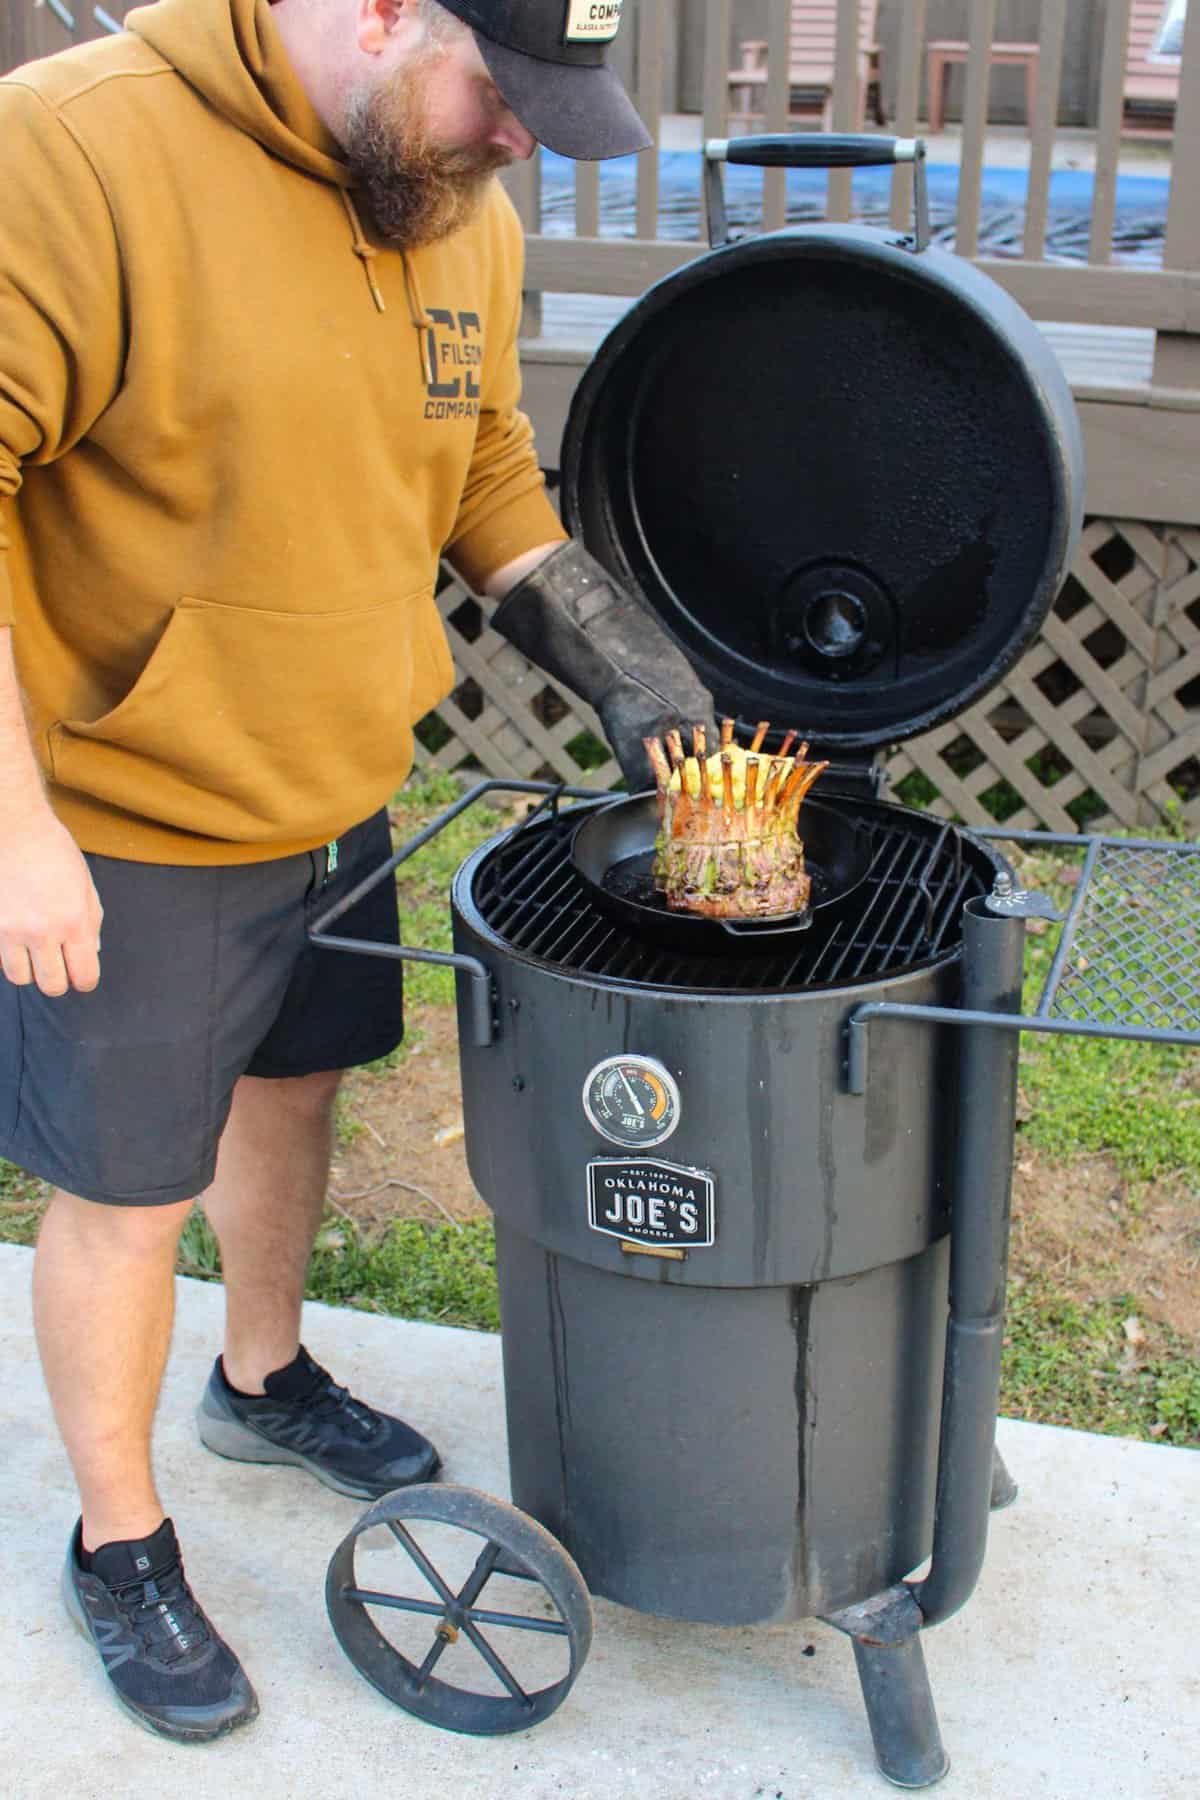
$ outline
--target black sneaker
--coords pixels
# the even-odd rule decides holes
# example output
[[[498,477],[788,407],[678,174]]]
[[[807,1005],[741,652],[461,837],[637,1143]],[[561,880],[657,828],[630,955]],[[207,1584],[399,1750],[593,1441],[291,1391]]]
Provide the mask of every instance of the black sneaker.
[[[303,1468],[331,1489],[353,1498],[374,1499],[403,1486],[432,1480],[441,1466],[435,1446],[401,1420],[379,1412],[350,1395],[302,1349],[289,1369],[266,1376],[264,1396],[243,1396],[226,1382],[222,1361],[218,1357],[197,1414],[200,1436],[207,1449],[239,1461],[287,1464]]]
[[[80,1567],[81,1523],[76,1525],[64,1567],[62,1589],[67,1612],[79,1631],[94,1643],[120,1706],[148,1731],[181,1742],[207,1741],[222,1736],[258,1716],[258,1700],[238,1660],[208,1620],[188,1587],[173,1526],[169,1519],[148,1539],[106,1544],[93,1552],[90,1572]]]

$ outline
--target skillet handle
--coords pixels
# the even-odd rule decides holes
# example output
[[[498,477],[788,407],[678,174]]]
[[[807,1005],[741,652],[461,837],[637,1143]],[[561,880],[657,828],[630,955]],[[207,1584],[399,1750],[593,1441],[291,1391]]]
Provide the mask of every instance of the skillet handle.
[[[790,935],[809,929],[813,923],[813,917],[811,911],[800,919],[794,919],[789,922],[774,926],[749,922],[742,924],[724,919],[717,921],[725,932],[732,937],[766,937],[776,935]]]
[[[913,193],[914,213],[913,249],[918,254],[927,248],[931,238],[926,169],[926,141],[865,134],[833,134],[809,132],[707,140],[704,147],[704,182],[709,241],[714,249],[730,242],[721,164],[730,163],[746,166],[785,168],[846,168],[911,164],[914,168]]]

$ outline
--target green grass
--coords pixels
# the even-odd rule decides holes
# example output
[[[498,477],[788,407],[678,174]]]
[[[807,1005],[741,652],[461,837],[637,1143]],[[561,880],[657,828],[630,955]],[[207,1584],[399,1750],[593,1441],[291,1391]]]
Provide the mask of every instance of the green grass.
[[[1183,1079],[1196,1068],[1196,1053],[1171,1047],[1117,1044],[1110,1040],[1043,1040],[1037,1049],[1022,1052],[1021,1084],[1034,1111],[1023,1127],[1027,1142],[1054,1158],[1084,1152],[1109,1153],[1123,1174],[1145,1182],[1177,1173],[1200,1183],[1200,1093],[1183,1086]]]
[[[352,1101],[344,1089],[337,1094],[334,1112],[334,1135],[336,1147],[340,1151],[348,1150],[363,1134],[365,1127],[355,1113]]]
[[[454,874],[465,857],[500,829],[502,822],[494,807],[478,801],[396,872],[402,940],[411,946],[445,952],[453,949],[448,895]],[[460,797],[465,786],[452,775],[415,773],[397,798],[392,809],[394,828],[400,842],[404,842]],[[455,980],[453,969],[406,962],[404,969],[406,999],[413,1004],[454,1004]]]
[[[319,1233],[309,1271],[307,1299],[404,1318],[491,1331],[499,1330],[492,1221],[466,1221],[460,1226],[409,1220],[396,1221],[369,1239],[343,1218],[330,1212]],[[29,1246],[34,1245],[46,1190],[0,1160],[0,1242]],[[194,1278],[220,1281],[221,1267],[216,1237],[203,1213],[197,1209],[190,1215],[180,1240],[177,1273]]]
[[[397,1220],[369,1239],[345,1219],[329,1213],[317,1237],[306,1292],[307,1299],[403,1318],[492,1331],[499,1330],[493,1231],[490,1220],[467,1222],[460,1226]],[[206,1279],[220,1279],[220,1258],[215,1236],[199,1209],[191,1214],[180,1247],[179,1272]]]
[[[593,733],[584,730],[568,741],[565,747],[569,755],[579,766],[582,773],[602,766],[609,758],[611,753],[607,745]]]
[[[1132,1296],[1121,1296],[1085,1305],[1059,1291],[1049,1279],[1038,1274],[1009,1284],[1001,1399],[1002,1415],[1097,1432],[1138,1437],[1179,1445],[1200,1444],[1200,1362],[1179,1338],[1165,1327],[1150,1327],[1146,1344],[1130,1342],[1125,1323],[1138,1315]],[[1138,1320],[1138,1335],[1148,1330]]]
[[[408,1220],[393,1222],[380,1242],[368,1245],[352,1228],[344,1225],[323,1231],[310,1270],[309,1297],[337,1305],[349,1305],[388,1315],[491,1331],[499,1330],[493,1231],[490,1220],[468,1222],[459,1227]]]
[[[1054,1158],[1082,1153],[1107,1152],[1125,1176],[1142,1182],[1179,1174],[1200,1192],[1200,1052],[1181,1047],[1028,1033],[1022,1038],[1020,1083],[1031,1111],[1021,1130],[1026,1142]],[[1078,866],[1078,858],[1039,857],[1022,863],[1021,881],[1046,893],[1065,911],[1073,890],[1060,877]],[[1026,937],[1024,1010],[1034,1012],[1060,936],[1057,928]]]
[[[0,1242],[29,1245],[34,1242],[45,1198],[49,1191],[45,1184],[0,1158]]]

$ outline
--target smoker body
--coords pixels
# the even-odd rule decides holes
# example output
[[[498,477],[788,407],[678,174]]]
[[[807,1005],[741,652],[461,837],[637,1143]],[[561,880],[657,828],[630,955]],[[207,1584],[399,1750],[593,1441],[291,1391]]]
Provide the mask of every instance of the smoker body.
[[[868,1598],[901,1580],[931,1552],[947,1281],[944,1240],[913,1258],[851,1277],[810,1286],[718,1289],[647,1284],[543,1248],[496,1220],[511,1484],[514,1503],[544,1524],[570,1552],[593,1592],[648,1614],[734,1625],[821,1615]]]
[[[844,1091],[845,1018],[865,998],[946,1005],[958,998],[958,955],[868,986],[739,995],[603,982],[520,955],[488,926],[472,894],[488,846],[461,869],[452,896],[456,952],[479,958],[494,974],[499,1032],[491,1046],[474,1047],[465,1010],[460,1031],[466,1135],[472,1178],[495,1215],[513,1498],[567,1546],[592,1591],[650,1613],[728,1624],[831,1613],[889,1588],[931,1552],[947,1310],[949,1212],[959,1116],[958,1045],[950,1034],[882,1028],[865,1097]],[[654,1059],[674,1074],[681,1100],[676,1130],[643,1157],[622,1159],[595,1129],[579,1099],[590,1071],[622,1052]],[[711,1181],[712,1241],[682,1253],[630,1242],[656,1194],[688,1205],[688,1170]],[[641,1192],[607,1180],[606,1165],[627,1175],[645,1163]]]

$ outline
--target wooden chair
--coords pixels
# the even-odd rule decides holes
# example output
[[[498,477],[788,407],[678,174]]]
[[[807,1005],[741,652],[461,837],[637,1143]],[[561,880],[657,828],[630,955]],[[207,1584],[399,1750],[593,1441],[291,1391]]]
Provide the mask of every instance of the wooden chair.
[[[822,129],[830,129],[836,48],[838,0],[791,0],[788,55],[789,117],[817,116]],[[876,41],[878,0],[860,0],[858,82],[853,129],[862,129],[869,104],[875,121],[880,127],[886,122],[882,104],[879,46]],[[767,78],[768,44],[757,39],[740,42],[741,67],[728,72],[730,117],[745,120],[761,118]]]
[[[1160,137],[1172,134],[1180,83],[1181,58],[1151,60],[1153,45],[1163,18],[1163,0],[1132,0],[1124,83],[1123,134],[1127,136]]]
[[[947,78],[952,64],[969,62],[970,46],[966,40],[933,40],[927,44],[928,94],[927,119],[930,135],[938,135],[944,128]],[[990,66],[1014,66],[1022,68],[1025,74],[1027,124],[1032,128],[1035,112],[1040,44],[1033,42],[994,42],[991,47]]]

